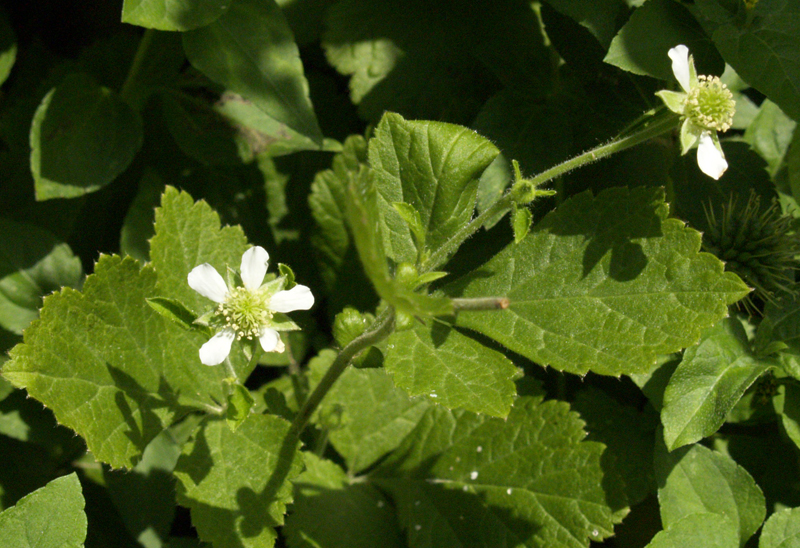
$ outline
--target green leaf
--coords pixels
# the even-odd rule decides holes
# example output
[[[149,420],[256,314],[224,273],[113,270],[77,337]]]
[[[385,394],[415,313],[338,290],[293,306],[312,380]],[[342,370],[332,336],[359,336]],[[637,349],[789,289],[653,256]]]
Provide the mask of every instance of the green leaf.
[[[277,534],[273,528],[282,524],[286,506],[292,499],[292,490],[290,482],[302,471],[302,457],[298,450],[299,442],[289,434],[289,422],[272,415],[251,415],[233,432],[223,420],[208,421],[185,447],[175,470],[179,503],[190,508],[193,523],[202,539],[213,544],[214,548],[260,548],[273,546]]]
[[[786,548],[797,546],[800,541],[800,508],[785,508],[772,514],[765,523],[761,533],[759,544],[759,548]]]
[[[400,115],[388,113],[384,116],[369,143],[369,161],[376,174],[376,184],[384,235],[384,245],[390,258],[398,262],[414,263],[417,259],[417,249],[411,236],[409,226],[392,204],[403,201],[417,211],[426,232],[425,249],[430,252],[436,251],[460,228],[472,218],[477,196],[478,180],[483,172],[500,152],[493,144],[473,131],[457,125],[424,121],[406,121]]]
[[[565,403],[553,401],[543,402],[533,398],[518,398],[507,420],[495,419],[460,411],[450,411],[438,406],[431,407],[404,443],[375,473],[377,485],[391,493],[410,546],[444,548],[470,546],[562,546],[566,548],[585,548],[590,540],[598,542],[613,534],[613,525],[625,514],[614,492],[603,492],[604,474],[601,465],[602,443],[580,441],[585,437],[581,422]]]
[[[38,317],[38,310],[43,296],[64,286],[78,287],[82,277],[82,267],[79,259],[75,257],[67,244],[59,242],[51,233],[36,226],[12,221],[0,218],[0,306],[0,327],[20,335],[31,321]]]
[[[765,349],[777,342],[785,345],[778,356],[786,372],[796,378],[800,377],[800,300],[787,296],[768,303],[765,308],[764,317],[757,329],[754,345],[756,349]]]
[[[210,24],[220,17],[230,6],[233,0],[123,0],[122,21],[121,22],[164,31],[187,31]]]
[[[701,27],[686,7],[671,0],[649,0],[635,10],[626,24],[614,38],[604,60],[608,63],[635,74],[646,75],[668,81],[675,81],[667,51],[680,43],[688,46],[697,66],[698,74],[723,74],[724,62],[715,49],[709,42]]]
[[[156,235],[152,241],[152,263],[142,267],[132,258],[102,256],[80,292],[67,288],[45,299],[41,318],[25,331],[25,342],[12,350],[12,360],[4,366],[3,376],[52,409],[58,421],[79,433],[97,458],[116,467],[134,465],[149,442],[164,428],[193,409],[220,413],[219,402],[223,402],[222,381],[226,376],[224,369],[202,366],[197,353],[206,337],[196,332],[185,330],[164,319],[148,305],[146,299],[168,295],[200,311],[213,303],[188,288],[187,274],[198,262],[207,261],[224,273],[224,264],[238,264],[246,242],[239,228],[220,229],[219,219],[204,202],[195,204],[189,195],[170,188],[164,194],[161,207],[156,213]],[[244,357],[235,347],[231,357],[241,379],[249,374]]]
[[[731,519],[738,533],[739,545],[743,546],[762,524],[766,513],[764,497],[761,490],[747,471],[727,456],[700,445],[682,448],[669,453],[661,442],[656,447],[655,464],[656,478],[660,487],[658,492],[662,522],[667,529],[682,519],[693,514],[709,512]]]
[[[664,438],[670,450],[699,440],[716,432],[747,389],[754,383],[757,378],[775,364],[765,360],[760,360],[751,353],[747,335],[740,321],[734,318],[727,318],[706,331],[697,344],[687,349],[681,362],[673,374],[666,388],[661,416],[664,427]]]
[[[779,393],[778,397],[774,399],[775,410],[780,416],[784,431],[788,437],[800,449],[800,388],[793,384],[787,384],[782,387],[783,392]]]
[[[745,132],[744,138],[767,163],[770,176],[774,177],[782,166],[786,154],[795,132],[796,122],[787,116],[783,112],[776,104],[769,100],[765,100],[758,109],[758,113]]]
[[[561,13],[568,16],[589,30],[606,50],[608,48],[617,30],[617,23],[621,16],[625,16],[628,11],[627,3],[623,0],[600,0],[589,2],[570,0],[548,0],[548,4]]]
[[[183,34],[184,49],[191,64],[214,81],[245,97],[271,118],[322,145],[322,136],[309,97],[309,92],[298,50],[284,16],[274,0],[236,0],[225,13],[210,25]]]
[[[138,191],[125,216],[120,235],[120,254],[129,255],[143,263],[149,261],[149,240],[154,234],[154,222],[155,210],[158,206],[165,187],[165,183],[161,176],[152,170],[146,170],[139,182]]]
[[[16,60],[17,50],[16,36],[12,28],[4,11],[0,13],[0,86],[6,81]]]
[[[30,160],[37,200],[77,197],[98,190],[112,181],[128,167],[142,144],[142,122],[138,114],[109,89],[99,85],[89,76],[77,73],[69,75],[46,95],[36,111],[30,131],[31,153]]]
[[[800,121],[800,59],[797,54],[800,49],[800,7],[794,2],[783,0],[760,0],[750,14],[741,14],[745,7],[737,2],[732,4],[718,0],[697,0],[695,14],[727,63],[731,65],[743,80],[765,95],[791,117]]]
[[[653,453],[655,429],[658,423],[658,416],[647,409],[641,412],[629,405],[623,405],[611,396],[600,390],[590,387],[579,392],[572,406],[578,412],[586,423],[587,440],[606,444],[608,456],[613,457],[612,464],[624,481],[625,491],[629,505],[634,506],[656,490],[656,485],[653,470]]]
[[[530,230],[533,218],[532,212],[527,207],[523,206],[524,207],[514,207],[511,220],[514,234],[514,240],[516,244],[521,243],[528,234]]]
[[[294,482],[295,488],[295,499],[293,511],[287,516],[285,530],[290,548],[372,548],[378,546],[382,548],[401,548],[405,546],[394,514],[385,496],[372,485],[352,482],[343,470],[333,462],[321,459],[312,453],[304,453],[306,469]]]
[[[0,513],[0,545],[15,548],[82,548],[87,532],[87,523],[80,483],[76,474],[72,473],[52,481],[47,485],[23,498],[15,506]]]
[[[426,235],[425,227],[423,226],[420,214],[414,207],[409,204],[402,202],[396,202],[391,204],[403,220],[405,221],[413,236],[416,247],[424,249],[425,245]]]
[[[727,305],[744,296],[750,290],[733,274],[723,272],[723,265],[713,256],[699,252],[701,236],[676,219],[668,219],[661,189],[610,189],[593,198],[589,192],[575,196],[534,226],[523,243],[510,245],[484,265],[444,290],[453,297],[505,296],[511,300],[510,309],[493,313],[461,312],[456,324],[474,329],[542,365],[579,374],[593,371],[607,376],[648,372],[658,355],[671,353],[695,342],[704,328],[714,324],[727,314]]]
[[[469,411],[505,418],[511,409],[516,393],[514,380],[520,373],[512,362],[498,352],[487,347],[443,324],[432,322],[430,326],[419,326],[412,330],[394,332],[382,347],[385,357],[384,366],[397,385],[413,397],[423,395],[431,401],[449,408],[463,408]]]
[[[205,165],[236,165],[241,163],[235,138],[236,132],[229,121],[207,103],[183,93],[171,90],[164,90],[159,96],[164,119],[171,134],[182,151],[189,156]]]
[[[401,390],[397,389],[385,369],[360,369],[348,368],[325,397],[315,420],[321,427],[330,429],[330,442],[344,458],[349,472],[353,474],[363,471],[398,446],[413,429],[429,405],[422,399],[411,399]],[[325,349],[316,360],[312,360],[310,379],[312,387],[318,383],[336,356],[335,352]]]
[[[736,526],[724,515],[709,513],[695,513],[687,516],[671,524],[656,535],[646,548],[685,548],[689,546],[696,548],[735,548],[738,542]]]
[[[153,297],[145,299],[149,306],[163,317],[171,321],[177,325],[185,329],[192,329],[197,327],[193,322],[197,319],[196,315],[185,307],[182,303],[176,300],[162,297]]]
[[[231,392],[228,397],[228,405],[226,411],[226,419],[229,426],[234,432],[252,412],[255,401],[249,390],[241,384],[231,381],[231,379],[226,379],[226,383],[232,388]]]

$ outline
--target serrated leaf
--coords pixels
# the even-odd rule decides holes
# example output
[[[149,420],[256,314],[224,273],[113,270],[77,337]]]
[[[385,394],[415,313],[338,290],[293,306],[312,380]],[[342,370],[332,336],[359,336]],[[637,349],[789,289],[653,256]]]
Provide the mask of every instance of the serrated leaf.
[[[229,7],[233,0],[124,0],[122,11],[122,22],[163,31],[187,31],[210,24],[221,16]]]
[[[734,68],[740,77],[783,109],[785,113],[796,120],[800,120],[800,58],[797,53],[800,49],[800,7],[794,2],[782,0],[760,0],[748,15],[746,25],[742,20],[743,5],[738,3],[727,4],[718,0],[697,0],[695,14],[728,64]]]
[[[223,420],[208,421],[185,447],[174,472],[178,482],[178,501],[191,509],[192,522],[198,531],[200,538],[213,544],[214,548],[261,548],[273,546],[277,534],[273,528],[282,524],[287,504],[292,501],[292,488],[290,482],[302,471],[302,460],[297,439],[289,435],[289,422],[272,415],[251,415],[233,432]]]
[[[704,328],[714,324],[727,314],[727,307],[750,291],[734,274],[723,272],[723,264],[710,254],[700,253],[701,235],[676,219],[668,219],[662,191],[655,189],[608,189],[595,198],[588,192],[573,197],[534,226],[523,243],[510,245],[482,267],[444,289],[452,297],[506,296],[511,302],[509,309],[495,313],[461,312],[456,324],[478,331],[542,365],[579,374],[589,371],[609,375],[641,373],[650,370],[658,355],[671,353],[695,342]]]
[[[603,492],[602,444],[581,441],[585,435],[581,423],[565,403],[519,397],[506,421],[432,406],[406,441],[376,472],[374,481],[393,496],[410,546],[444,548],[470,546],[490,547],[503,546],[562,546],[566,548],[585,548],[590,540],[599,541],[613,533],[613,525],[624,513],[615,493]]]
[[[245,97],[270,117],[321,145],[323,139],[309,97],[309,92],[298,50],[283,13],[274,0],[236,0],[224,14],[209,25],[183,34],[184,49],[191,64],[216,82]]]
[[[295,490],[293,511],[287,516],[285,530],[290,548],[372,548],[378,546],[382,548],[400,548],[404,546],[396,519],[386,498],[378,489],[365,483],[354,483],[339,466],[330,461],[321,459],[312,453],[304,453],[306,469],[294,482]]]
[[[111,182],[128,167],[142,144],[142,122],[138,114],[112,91],[99,85],[89,76],[78,73],[68,76],[45,96],[35,113],[30,132],[31,153],[30,162],[35,185],[36,199],[69,198],[96,191]]]
[[[12,548],[82,548],[87,533],[87,520],[83,509],[85,504],[77,474],[73,473],[54,480],[20,500],[15,506],[0,513],[0,545]]]
[[[736,526],[731,520],[721,514],[703,513],[697,513],[686,516],[667,527],[656,535],[646,548],[684,548],[690,546],[694,548],[735,548],[738,542]]]
[[[505,356],[438,322],[430,322],[430,325],[393,333],[382,347],[385,357],[384,366],[396,384],[411,396],[424,396],[431,401],[449,408],[463,408],[469,411],[500,417],[507,417],[517,392],[513,381],[519,374],[518,369]]]
[[[664,428],[664,438],[670,450],[699,440],[716,432],[747,389],[751,386],[756,379],[777,363],[755,357],[750,350],[746,333],[740,321],[735,318],[727,318],[707,330],[697,344],[687,349],[682,360],[670,379],[665,391],[661,417]]]
[[[766,512],[764,495],[749,473],[730,458],[700,445],[682,448],[669,453],[661,442],[656,445],[655,470],[659,488],[658,492],[662,522],[666,528],[693,514],[708,512],[729,518],[738,532],[739,545],[743,546],[762,524]]]
[[[51,233],[36,226],[12,221],[0,218],[0,306],[0,327],[20,335],[31,321],[38,317],[38,310],[43,296],[64,286],[76,287],[81,283],[82,269],[79,258],[75,257],[67,244],[59,242]]]
[[[225,369],[201,365],[198,352],[206,337],[198,333],[184,330],[164,319],[147,304],[147,298],[169,295],[200,310],[213,304],[190,289],[185,277],[196,264],[206,260],[223,272],[223,264],[238,263],[247,243],[239,228],[220,229],[219,217],[204,203],[195,204],[189,195],[170,188],[164,194],[161,208],[156,212],[156,235],[152,241],[152,262],[142,268],[134,259],[102,256],[80,292],[66,288],[46,299],[41,318],[26,331],[25,342],[12,349],[12,360],[4,365],[3,376],[52,409],[58,421],[79,433],[97,458],[116,467],[134,465],[149,442],[164,428],[189,411],[197,409],[217,414],[224,399],[221,382],[226,376]],[[249,374],[243,355],[235,349],[230,358],[242,379]]]
[[[669,81],[674,79],[670,60],[667,54],[669,49],[679,44],[688,45],[697,66],[698,74],[723,74],[724,62],[715,49],[709,42],[701,27],[686,7],[671,0],[649,0],[635,10],[628,21],[612,41],[604,61],[635,74],[646,75]]]
[[[759,542],[759,548],[790,548],[800,545],[800,508],[785,508],[772,514],[766,521],[762,530]]]
[[[424,399],[411,399],[401,390],[396,387],[384,369],[360,369],[348,368],[325,397],[315,420],[323,428],[329,429],[331,443],[343,457],[351,474],[363,471],[387,453],[396,448],[415,426],[429,405]],[[312,387],[318,383],[335,357],[335,352],[326,349],[311,364],[310,380]]]
[[[483,172],[500,152],[490,141],[471,130],[457,125],[425,121],[407,121],[397,114],[388,113],[384,115],[369,142],[369,161],[376,174],[376,184],[384,242],[388,257],[398,262],[414,263],[417,258],[417,248],[412,238],[408,224],[392,205],[399,202],[407,203],[418,213],[425,231],[425,251],[434,252],[472,218],[477,196],[478,180]]]

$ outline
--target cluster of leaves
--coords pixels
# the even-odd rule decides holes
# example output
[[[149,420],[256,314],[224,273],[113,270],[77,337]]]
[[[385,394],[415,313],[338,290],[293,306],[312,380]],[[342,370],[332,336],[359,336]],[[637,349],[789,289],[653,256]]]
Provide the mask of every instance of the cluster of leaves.
[[[0,234],[0,545],[29,547],[260,548],[279,544],[297,548],[517,546],[580,548],[593,543],[629,548],[795,546],[800,534],[800,300],[794,296],[791,255],[800,191],[800,7],[787,0],[541,0],[133,0],[93,3],[53,0],[35,7],[13,2],[0,16]],[[239,383],[222,367],[203,366],[196,352],[208,334],[170,316],[169,306],[194,318],[210,304],[187,286],[187,273],[200,263],[236,268],[245,249],[257,244],[291,267],[317,298],[314,310],[292,316],[303,329],[285,336],[286,351],[250,363],[236,343],[230,361]],[[671,134],[553,180],[557,194],[524,207],[508,201],[507,189],[523,172],[539,172],[609,139],[659,102],[654,91],[674,85],[666,51],[687,43],[702,74],[721,74],[738,101],[733,130],[722,142],[731,168],[718,182],[704,177]],[[753,193],[771,220],[779,204],[788,241],[781,243],[780,289],[737,309],[749,289],[720,259],[701,250],[714,213],[737,231],[726,246],[758,266],[758,239],[740,229],[726,205]],[[324,397],[301,436],[294,429],[341,350],[393,314],[394,330],[358,355]],[[473,310],[488,299],[502,300],[501,310]]]

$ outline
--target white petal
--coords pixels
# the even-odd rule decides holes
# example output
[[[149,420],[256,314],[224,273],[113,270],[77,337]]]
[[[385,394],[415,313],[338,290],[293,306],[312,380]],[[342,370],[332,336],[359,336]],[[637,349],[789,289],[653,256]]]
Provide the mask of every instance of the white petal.
[[[719,179],[726,170],[728,165],[722,152],[717,147],[709,133],[705,132],[700,137],[697,155],[698,166],[702,172],[716,180]]]
[[[271,352],[273,351],[282,352],[282,349],[278,349],[279,346],[283,346],[278,332],[270,328],[265,328],[259,337],[259,339],[262,349],[266,352]]]
[[[253,291],[259,288],[267,271],[269,255],[265,249],[259,246],[254,246],[247,250],[242,257],[240,272],[244,285],[248,290]]]
[[[689,92],[691,87],[690,80],[689,54],[689,50],[687,46],[681,44],[670,49],[668,53],[669,56],[672,61],[672,70],[677,80],[685,92]]]
[[[314,302],[314,298],[307,286],[297,284],[292,289],[284,291],[280,291],[273,295],[268,308],[274,311],[283,313],[290,312],[297,310],[307,310],[313,306]]]
[[[210,299],[215,302],[220,303],[224,301],[228,293],[228,289],[224,280],[214,267],[207,263],[205,263],[194,268],[188,275],[188,283],[191,288],[203,296]]]
[[[200,360],[203,364],[211,366],[217,365],[223,362],[230,353],[231,347],[236,335],[233,330],[225,329],[218,332],[201,347],[199,351]]]

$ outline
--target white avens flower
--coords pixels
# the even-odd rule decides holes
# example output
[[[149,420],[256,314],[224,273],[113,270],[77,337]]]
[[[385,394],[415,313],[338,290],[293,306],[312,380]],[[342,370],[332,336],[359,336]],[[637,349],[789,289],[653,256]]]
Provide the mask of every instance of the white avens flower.
[[[201,346],[199,353],[201,362],[209,366],[221,364],[229,355],[233,341],[243,339],[252,340],[257,339],[265,352],[283,352],[285,348],[280,338],[279,331],[297,330],[297,326],[281,314],[299,310],[308,310],[314,303],[314,298],[309,288],[298,284],[285,291],[287,281],[284,275],[262,284],[267,271],[269,255],[263,247],[255,246],[247,250],[242,257],[240,272],[242,286],[234,286],[232,282],[227,283],[214,267],[207,263],[195,267],[188,275],[188,285],[203,296],[218,304],[214,309],[200,318],[218,329],[217,333]]]
[[[716,76],[697,75],[693,59],[685,45],[679,45],[669,50],[668,54],[672,62],[673,73],[684,92],[661,90],[657,94],[670,110],[682,116],[683,122],[680,132],[680,139],[683,155],[697,145],[697,159],[699,168],[707,175],[718,180],[728,167],[719,140],[717,133],[727,131],[731,126],[735,112],[735,102],[732,94],[725,84]]]

